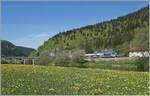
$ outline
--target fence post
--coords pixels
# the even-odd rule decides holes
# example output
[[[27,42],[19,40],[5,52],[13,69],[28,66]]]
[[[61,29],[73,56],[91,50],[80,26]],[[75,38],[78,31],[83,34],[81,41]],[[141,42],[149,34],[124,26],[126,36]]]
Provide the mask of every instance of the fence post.
[[[17,64],[16,61],[16,57],[15,60],[15,64]]]
[[[25,65],[25,61],[26,61],[25,59],[23,60],[24,62]]]
[[[34,59],[32,59],[32,63],[34,66]]]

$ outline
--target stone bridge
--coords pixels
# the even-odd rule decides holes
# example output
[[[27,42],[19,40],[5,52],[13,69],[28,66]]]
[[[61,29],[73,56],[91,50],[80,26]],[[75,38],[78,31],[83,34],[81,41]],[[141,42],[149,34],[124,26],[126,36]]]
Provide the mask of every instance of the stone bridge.
[[[31,65],[32,63],[34,66],[35,62],[40,58],[36,57],[1,57],[1,60],[5,60],[4,61],[8,60],[16,64],[19,62],[20,62],[24,64],[28,64],[29,61]]]

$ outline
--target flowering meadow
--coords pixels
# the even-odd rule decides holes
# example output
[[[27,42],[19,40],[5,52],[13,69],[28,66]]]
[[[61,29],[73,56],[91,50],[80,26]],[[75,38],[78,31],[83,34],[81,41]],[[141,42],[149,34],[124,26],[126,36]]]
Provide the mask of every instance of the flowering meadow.
[[[35,65],[35,66],[30,65],[8,64],[10,65],[4,64],[2,65],[1,66],[2,72],[1,77],[2,75],[1,82],[1,94],[6,95],[58,95],[88,95],[124,95],[148,95],[149,93],[149,83],[148,85],[149,77],[148,72],[144,72],[124,71],[106,70],[102,69],[82,68],[65,67],[39,66]]]

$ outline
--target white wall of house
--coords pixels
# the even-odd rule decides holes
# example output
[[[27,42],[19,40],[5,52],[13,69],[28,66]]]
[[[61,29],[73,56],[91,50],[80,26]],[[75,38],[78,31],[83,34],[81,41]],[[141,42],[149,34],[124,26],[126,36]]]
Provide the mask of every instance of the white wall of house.
[[[129,52],[129,57],[149,57],[150,55],[148,51],[145,51],[141,52]]]

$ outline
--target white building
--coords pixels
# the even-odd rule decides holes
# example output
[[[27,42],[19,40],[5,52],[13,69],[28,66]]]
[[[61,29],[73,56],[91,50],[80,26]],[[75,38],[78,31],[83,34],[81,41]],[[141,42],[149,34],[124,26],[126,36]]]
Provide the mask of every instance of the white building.
[[[139,52],[129,52],[129,57],[149,57],[149,55],[150,55],[148,51],[141,51]]]
[[[142,49],[136,48],[132,48],[131,50],[130,48],[129,57],[149,57],[150,55],[149,51],[146,51]]]

